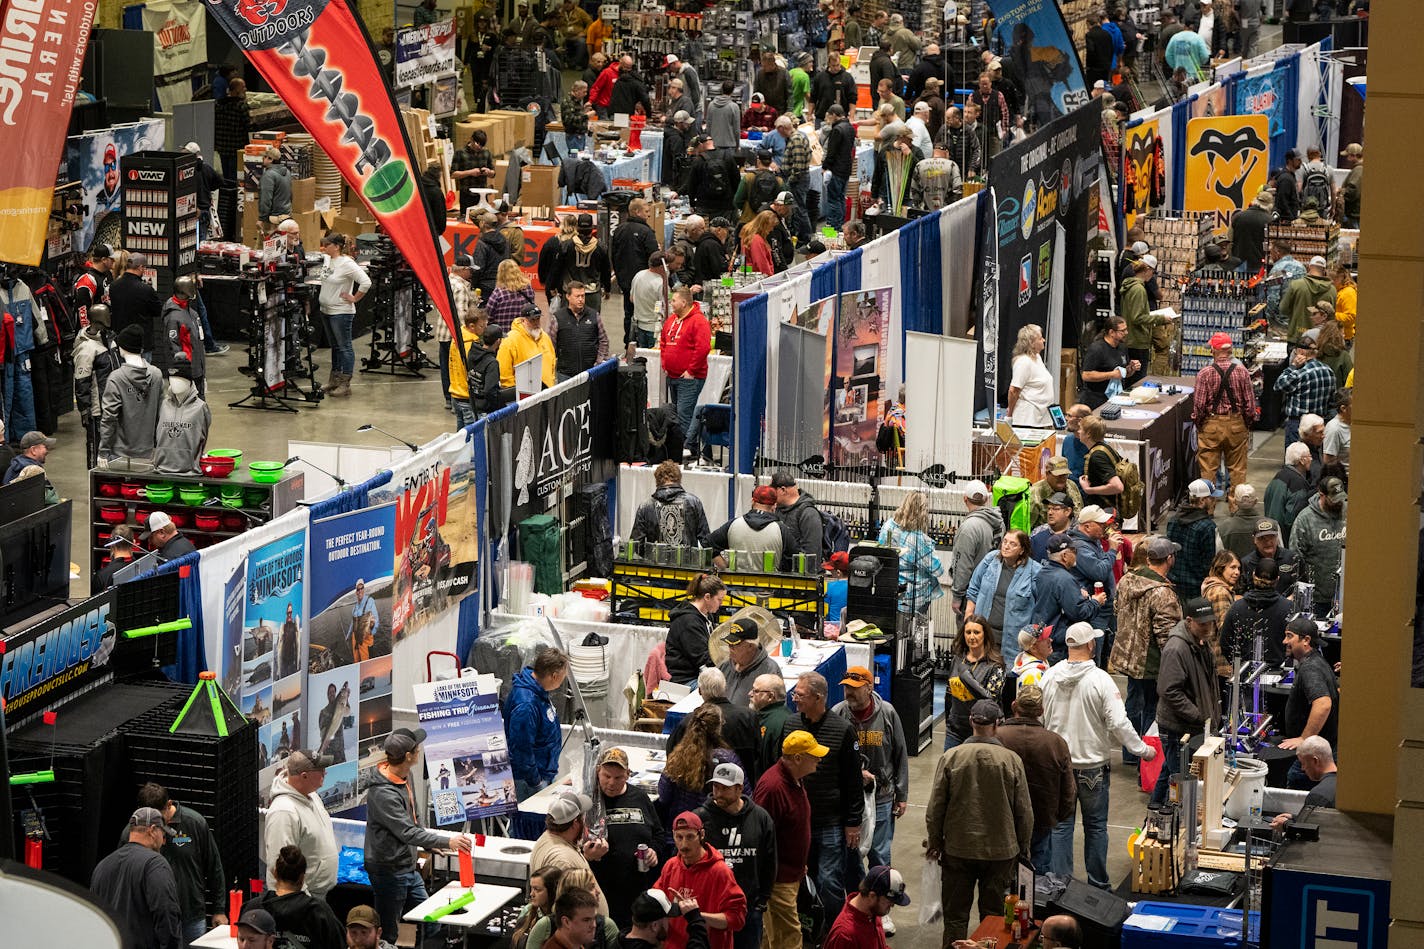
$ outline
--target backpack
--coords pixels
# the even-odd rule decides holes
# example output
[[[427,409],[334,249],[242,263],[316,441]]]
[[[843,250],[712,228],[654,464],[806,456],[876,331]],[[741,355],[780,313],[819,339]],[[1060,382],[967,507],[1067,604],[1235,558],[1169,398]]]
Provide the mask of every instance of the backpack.
[[[1003,523],[1010,529],[1020,530],[1026,533],[1031,533],[1031,521],[1029,495],[1033,484],[1026,479],[1012,476],[1002,476],[994,482],[992,493],[993,502],[1003,518]],[[1002,539],[996,537],[996,545]]]
[[[1123,490],[1119,498],[1118,512],[1121,521],[1137,516],[1143,510],[1145,495],[1145,488],[1136,465],[1132,462],[1122,458],[1108,444],[1095,445],[1089,454],[1100,449],[1107,451],[1114,462],[1114,472],[1123,485]]]
[[[767,170],[757,170],[754,174],[749,196],[749,204],[754,212],[758,211],[772,203],[780,192],[781,185],[775,173]]]
[[[1314,199],[1317,203],[1318,210],[1322,216],[1328,216],[1332,208],[1332,196],[1331,181],[1327,171],[1322,167],[1315,167],[1307,170],[1301,185],[1301,203],[1302,209],[1307,200]]]
[[[710,158],[704,156],[703,160],[706,174],[701,196],[701,202],[717,208],[730,203],[735,193],[731,177],[728,173],[728,163],[721,155]]]
[[[823,531],[822,542],[822,557],[827,559],[836,552],[848,552],[852,539],[848,528],[843,520],[837,515],[820,510]]]

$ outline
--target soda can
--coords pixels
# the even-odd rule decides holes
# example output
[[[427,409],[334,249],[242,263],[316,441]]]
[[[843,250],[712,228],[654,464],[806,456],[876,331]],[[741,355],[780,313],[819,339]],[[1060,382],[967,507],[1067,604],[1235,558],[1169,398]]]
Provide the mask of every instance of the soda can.
[[[636,849],[636,861],[639,872],[646,872],[649,870],[648,859],[650,852],[650,848],[645,844],[640,844]]]

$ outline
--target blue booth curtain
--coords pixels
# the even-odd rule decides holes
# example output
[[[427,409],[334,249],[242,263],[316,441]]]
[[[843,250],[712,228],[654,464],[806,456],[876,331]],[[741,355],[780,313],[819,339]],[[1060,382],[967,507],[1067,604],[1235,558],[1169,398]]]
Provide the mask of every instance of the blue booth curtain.
[[[734,468],[737,473],[751,474],[760,439],[766,403],[765,388],[767,376],[766,358],[768,341],[767,321],[769,298],[763,293],[740,303],[737,308],[737,355],[734,361],[735,389],[737,396],[733,401]]]
[[[840,293],[853,292],[861,289],[863,248],[856,248],[836,259],[837,275],[836,292]]]
[[[813,302],[827,298],[836,294],[837,278],[838,271],[836,260],[832,259],[815,268],[811,274],[809,299]]]
[[[477,571],[482,580],[485,576],[490,554],[489,535],[486,525],[488,499],[489,469],[486,436],[487,418],[480,418],[465,429],[472,444],[473,467],[476,487],[476,534],[478,549]],[[486,582],[480,582],[474,594],[466,597],[460,602],[457,624],[456,654],[464,661],[480,634],[481,603],[489,593]]]

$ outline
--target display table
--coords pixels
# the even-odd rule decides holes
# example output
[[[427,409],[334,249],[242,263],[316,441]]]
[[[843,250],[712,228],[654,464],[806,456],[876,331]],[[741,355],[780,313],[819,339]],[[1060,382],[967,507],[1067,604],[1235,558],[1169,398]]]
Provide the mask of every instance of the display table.
[[[518,810],[511,818],[510,832],[523,840],[536,840],[545,831],[545,819],[550,805],[557,796],[575,789],[572,777],[562,773],[556,781],[520,803]],[[646,791],[653,800],[657,798],[659,780],[666,762],[666,752],[660,747],[655,749],[601,739],[600,748],[621,747],[629,757],[630,783]],[[569,743],[581,742],[581,736],[576,731],[569,736]]]
[[[203,949],[239,949],[236,937],[231,935],[232,925],[224,925],[215,928],[188,944],[193,947],[203,947]]]
[[[1146,381],[1158,383],[1163,390],[1158,402],[1124,407],[1120,419],[1104,421],[1108,437],[1143,442],[1142,458],[1135,459],[1146,488],[1145,508],[1148,524],[1139,526],[1140,530],[1155,529],[1164,521],[1167,510],[1184,491],[1187,484],[1197,477],[1195,428],[1191,416],[1194,378],[1150,377]],[[1173,385],[1178,387],[1177,393],[1169,394],[1166,390]]]
[[[721,616],[728,617],[743,607],[759,605],[773,612],[783,612],[791,616],[797,625],[807,630],[820,630],[824,610],[824,585],[820,565],[816,562],[811,573],[803,574],[748,571],[727,569],[717,573],[728,589]],[[699,574],[710,571],[710,567],[680,566],[619,558],[614,564],[612,594],[613,617],[665,624],[673,607],[686,600],[687,588]],[[671,558],[681,553],[693,553],[693,548],[674,549],[665,553]]]
[[[707,357],[708,373],[704,380],[702,391],[698,396],[697,404],[720,404],[720,398],[732,373],[733,356],[712,352]],[[671,404],[668,396],[666,375],[661,368],[661,350],[657,348],[638,348],[637,356],[646,360],[648,384],[648,408]]]
[[[969,937],[974,941],[980,941],[988,939],[996,939],[1000,947],[1007,947],[1012,945],[1031,946],[1036,945],[1039,931],[1036,925],[1028,932],[1027,936],[1016,942],[1013,937],[1013,933],[1006,925],[1005,917],[1001,915],[983,917],[978,926]]]
[[[438,920],[438,925],[446,925],[472,930],[483,925],[501,909],[522,896],[522,889],[476,882],[473,891],[475,895],[474,901]],[[450,904],[469,891],[456,880],[450,883],[405,914],[402,918],[407,922],[422,923],[427,915]]]

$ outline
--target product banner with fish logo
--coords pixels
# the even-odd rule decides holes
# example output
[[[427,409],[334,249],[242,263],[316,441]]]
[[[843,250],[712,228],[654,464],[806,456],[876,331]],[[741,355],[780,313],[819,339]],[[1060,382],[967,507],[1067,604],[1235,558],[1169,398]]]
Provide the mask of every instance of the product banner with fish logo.
[[[417,180],[423,169],[423,158],[417,163],[403,123],[373,51],[374,47],[353,5],[344,0],[206,0],[211,13],[371,209],[415,273],[456,338],[460,331],[454,318],[444,265]]]
[[[425,759],[427,781],[437,824],[444,825],[513,813],[518,805],[503,719],[499,707],[499,681],[491,675],[414,684],[414,694],[420,727],[426,730]]]
[[[1221,230],[1228,226],[1231,215],[1247,206],[1269,179],[1268,117],[1264,115],[1238,115],[1188,120],[1185,143],[1184,210],[1215,213],[1214,229]]]
[[[985,254],[994,256],[997,269],[998,334],[988,347],[995,361],[998,404],[1005,405],[1014,343],[1021,328],[1032,323],[1047,332],[1055,266],[1064,266],[1063,323],[1075,338],[1065,344],[1077,345],[1076,332],[1082,322],[1087,265],[1087,244],[1091,202],[1102,173],[1100,99],[1092,102],[1038,130],[1033,136],[994,157],[989,170],[996,204],[986,203],[991,219],[983,223]],[[1062,246],[1069,257],[1059,263],[1056,226],[1062,224],[1067,236]]]
[[[0,3],[3,44],[0,48],[0,139],[6,143],[5,160],[0,166],[0,261],[39,266],[45,250],[57,168],[59,164],[75,96],[79,88],[86,48],[97,4],[72,0],[8,0]]]
[[[1025,92],[1024,114],[1040,127],[1086,103],[1090,98],[1076,50],[1058,4],[1052,0],[987,0],[996,24],[995,36],[1006,62],[1006,74],[1011,70]]]
[[[1146,215],[1162,203],[1162,188],[1159,183],[1159,168],[1161,144],[1159,137],[1159,120],[1151,119],[1125,130],[1122,153],[1123,171],[1121,194],[1128,229],[1135,225],[1137,217]]]
[[[390,598],[390,640],[395,643],[409,636],[475,589],[478,556],[476,485],[472,449],[463,432],[456,432],[423,447],[420,453],[392,466],[393,476],[389,483],[369,492],[371,504],[393,504],[393,531],[386,549],[391,553],[393,576]]]
[[[248,552],[242,606],[240,709],[259,726],[259,786],[265,795],[278,766],[290,752],[306,746],[300,730],[307,679],[306,564],[306,532],[304,528]]]

